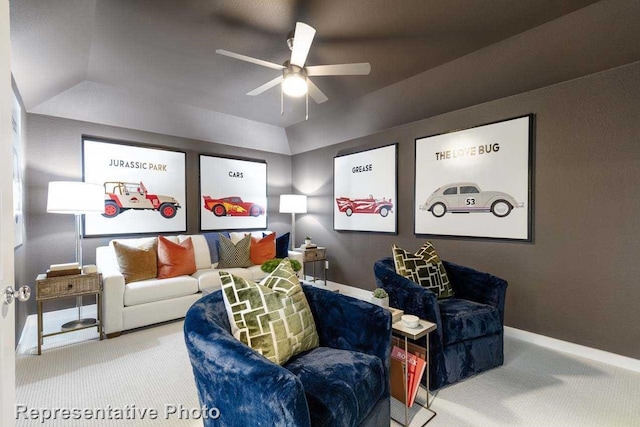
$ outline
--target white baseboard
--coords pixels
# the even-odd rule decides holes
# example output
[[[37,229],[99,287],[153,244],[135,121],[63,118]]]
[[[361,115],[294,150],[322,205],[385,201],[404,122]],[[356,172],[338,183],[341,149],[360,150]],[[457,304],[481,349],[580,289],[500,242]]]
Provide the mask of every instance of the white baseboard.
[[[573,343],[518,329],[511,327],[505,326],[505,336],[534,344],[543,347],[559,351],[586,358],[636,372],[640,372],[640,360]]]
[[[640,360],[593,348],[561,340],[507,326],[505,328],[505,336],[527,342],[547,348],[571,354],[636,372],[640,372]],[[369,291],[330,281],[324,286],[322,281],[317,281],[316,286],[339,291],[344,294],[368,301],[370,293]]]

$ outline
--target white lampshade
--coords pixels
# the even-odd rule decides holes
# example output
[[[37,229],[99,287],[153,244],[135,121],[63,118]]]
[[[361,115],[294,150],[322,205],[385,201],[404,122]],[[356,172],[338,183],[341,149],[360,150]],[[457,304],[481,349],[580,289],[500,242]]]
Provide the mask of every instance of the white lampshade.
[[[307,195],[290,195],[280,195],[279,213],[307,213]]]
[[[60,181],[49,182],[48,193],[47,212],[52,213],[74,214],[95,213],[104,213],[104,189],[101,185],[82,182]]]

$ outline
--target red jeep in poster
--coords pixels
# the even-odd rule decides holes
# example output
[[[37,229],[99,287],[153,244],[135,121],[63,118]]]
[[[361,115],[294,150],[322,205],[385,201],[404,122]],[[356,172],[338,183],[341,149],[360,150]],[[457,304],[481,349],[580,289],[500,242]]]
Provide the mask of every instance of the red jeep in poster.
[[[141,210],[156,210],[165,218],[169,219],[175,217],[180,206],[179,202],[174,197],[152,194],[149,193],[143,183],[123,182],[104,182],[105,196],[105,211],[102,215],[107,218],[113,218],[125,211],[130,209]]]

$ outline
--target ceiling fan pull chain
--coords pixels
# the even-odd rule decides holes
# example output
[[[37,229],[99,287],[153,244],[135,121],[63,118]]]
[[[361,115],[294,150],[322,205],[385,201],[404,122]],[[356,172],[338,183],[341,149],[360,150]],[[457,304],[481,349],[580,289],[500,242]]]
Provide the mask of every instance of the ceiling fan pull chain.
[[[281,115],[283,115],[284,111],[283,102],[284,104],[284,91],[281,84]]]
[[[309,94],[307,90],[306,94],[305,99],[306,97],[306,113],[305,120],[308,120],[309,112],[309,104],[308,102],[309,98]]]

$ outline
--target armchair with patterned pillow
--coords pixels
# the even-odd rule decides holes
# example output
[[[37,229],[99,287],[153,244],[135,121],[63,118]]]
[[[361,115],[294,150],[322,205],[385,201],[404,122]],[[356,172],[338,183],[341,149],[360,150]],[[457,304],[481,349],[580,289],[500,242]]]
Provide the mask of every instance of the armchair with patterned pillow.
[[[390,306],[404,310],[404,314],[412,314],[436,324],[437,329],[429,335],[430,352],[429,357],[430,389],[435,390],[503,364],[504,359],[503,350],[504,310],[507,282],[499,277],[439,259],[435,253],[411,280],[411,274],[407,274],[401,258],[408,254],[394,246],[394,256],[378,260],[373,266],[377,286],[386,290],[389,295]],[[417,262],[424,254],[419,252],[415,255],[409,254],[407,265]],[[424,282],[430,280],[434,287],[425,286]],[[419,344],[426,345],[424,337]],[[398,267],[403,275],[396,273]],[[444,280],[439,276],[441,271]]]
[[[283,283],[279,277],[275,282],[258,284],[225,274],[223,278],[223,289],[206,296],[195,303],[187,313],[184,326],[185,339],[192,366],[201,405],[218,410],[216,419],[204,419],[204,426],[389,426],[390,420],[389,363],[390,359],[391,321],[390,313],[382,308],[344,295],[305,285]],[[297,308],[304,312],[299,316],[292,314]],[[292,319],[285,330],[279,329],[279,325],[288,323]],[[310,334],[308,328],[310,323],[314,325]],[[259,325],[251,324],[256,317]],[[313,319],[309,319],[307,306]]]

